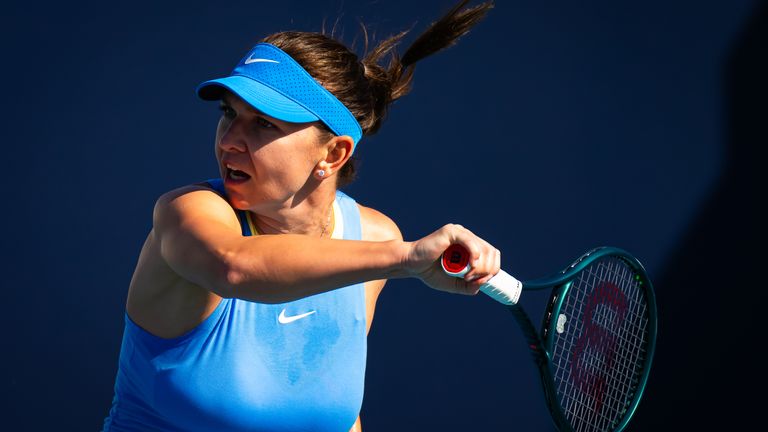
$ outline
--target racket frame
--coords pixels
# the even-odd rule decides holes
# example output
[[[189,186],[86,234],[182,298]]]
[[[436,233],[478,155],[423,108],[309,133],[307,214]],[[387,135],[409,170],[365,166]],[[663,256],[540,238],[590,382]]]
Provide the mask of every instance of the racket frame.
[[[605,246],[592,249],[581,256],[562,271],[552,276],[523,282],[523,291],[552,289],[548,306],[542,320],[541,331],[537,330],[530,318],[520,304],[507,306],[522,330],[540,374],[546,403],[559,432],[574,432],[561,407],[557,395],[557,388],[554,382],[551,352],[553,348],[556,331],[557,319],[569,290],[578,274],[594,261],[607,256],[619,258],[632,268],[644,291],[648,304],[648,343],[641,376],[632,400],[627,407],[622,419],[612,431],[617,432],[624,430],[636,410],[646,386],[655,350],[657,330],[657,318],[655,297],[650,279],[641,263],[629,253],[619,248]]]

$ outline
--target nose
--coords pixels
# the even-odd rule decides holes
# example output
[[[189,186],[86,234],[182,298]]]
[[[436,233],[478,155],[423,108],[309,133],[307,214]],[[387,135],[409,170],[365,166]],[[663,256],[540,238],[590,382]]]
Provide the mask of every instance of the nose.
[[[237,152],[239,153],[247,151],[246,137],[243,128],[243,122],[240,118],[236,117],[232,120],[228,120],[223,116],[219,124],[217,136],[217,145],[221,151],[230,152]]]

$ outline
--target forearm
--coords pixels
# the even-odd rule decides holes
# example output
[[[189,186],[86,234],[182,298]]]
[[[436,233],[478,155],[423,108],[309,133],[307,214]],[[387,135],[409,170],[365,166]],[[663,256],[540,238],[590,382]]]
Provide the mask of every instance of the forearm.
[[[372,280],[406,277],[408,273],[404,265],[408,247],[406,242],[396,240],[380,242],[319,239],[307,236],[286,234],[282,235],[263,235],[245,238],[235,243],[221,255],[225,272],[220,293],[226,296],[267,303],[280,303],[306,297],[356,283]]]

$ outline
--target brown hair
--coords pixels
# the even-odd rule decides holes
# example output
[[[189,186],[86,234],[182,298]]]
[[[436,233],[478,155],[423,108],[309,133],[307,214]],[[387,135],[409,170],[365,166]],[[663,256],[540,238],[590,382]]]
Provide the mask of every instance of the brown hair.
[[[286,52],[325,88],[333,94],[346,106],[359,122],[365,137],[377,132],[386,116],[389,104],[410,92],[415,63],[428,56],[453,45],[477,23],[482,19],[493,6],[492,0],[473,7],[464,9],[469,0],[462,0],[431,26],[410,45],[401,58],[395,49],[408,32],[407,30],[385,39],[368,52],[368,35],[364,25],[365,53],[362,60],[342,43],[323,33],[286,31],[269,35],[263,41],[274,45]],[[356,170],[354,159],[350,159],[338,173],[339,187],[354,180]],[[388,54],[390,58],[386,67],[379,64]]]

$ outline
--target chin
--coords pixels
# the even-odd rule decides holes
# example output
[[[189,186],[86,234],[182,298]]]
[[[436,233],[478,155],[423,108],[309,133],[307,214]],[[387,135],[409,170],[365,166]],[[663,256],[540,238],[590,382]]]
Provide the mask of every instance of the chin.
[[[225,189],[227,193],[227,200],[230,205],[235,209],[240,210],[247,210],[250,206],[250,202],[242,197],[240,194],[235,191],[233,191],[225,186]]]
[[[248,210],[251,206],[249,202],[245,200],[235,198],[231,198],[230,197],[229,202],[232,207],[237,210]]]

